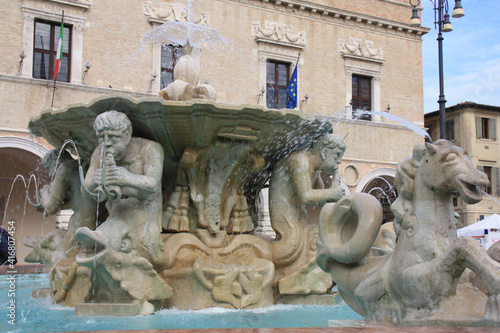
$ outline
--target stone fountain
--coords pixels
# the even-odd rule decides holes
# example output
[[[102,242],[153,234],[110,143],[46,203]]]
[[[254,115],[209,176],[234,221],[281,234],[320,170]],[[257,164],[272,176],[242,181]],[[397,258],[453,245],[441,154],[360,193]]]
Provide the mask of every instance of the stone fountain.
[[[498,255],[489,256],[473,239],[457,239],[451,196],[457,192],[469,203],[479,202],[481,196],[477,188],[489,184],[486,175],[474,169],[466,152],[445,140],[417,145],[412,155],[399,162],[396,183],[399,195],[392,205],[395,222],[381,226],[382,208],[374,197],[360,193],[345,196],[341,187],[338,165],[346,148],[342,138],[332,133],[331,122],[321,118],[248,106],[228,106],[205,100],[167,101],[162,98],[135,99],[124,96],[112,96],[43,113],[29,124],[30,131],[80,159],[62,162],[54,172],[53,181],[42,190],[42,203],[46,204],[66,174],[80,186],[80,195],[94,202],[92,226],[75,219],[70,227],[71,232],[57,231],[42,239],[26,239],[25,243],[33,247],[32,260],[45,263],[51,279],[51,294],[54,302],[75,307],[77,314],[122,316],[152,313],[160,308],[197,309],[212,307],[241,308],[265,307],[297,296],[326,295],[335,281],[344,300],[368,321],[407,325],[468,325],[499,326],[500,267]],[[277,235],[275,240],[256,235],[257,195],[268,185],[271,225]],[[303,207],[323,204],[318,224],[310,221]],[[316,186],[318,174],[332,179],[330,186]]]
[[[345,146],[341,137],[331,135],[331,123],[327,120],[298,115],[293,112],[272,111],[249,106],[233,107],[200,100],[174,102],[156,98],[137,100],[123,96],[99,98],[87,105],[73,105],[63,110],[45,112],[29,123],[32,134],[45,137],[54,147],[64,147],[80,157],[81,185],[86,197],[106,204],[106,211],[94,215],[108,217],[94,220],[94,229],[86,225],[69,234],[79,243],[79,252],[70,251],[65,260],[54,260],[53,256],[59,256],[66,251],[42,252],[39,244],[66,237],[60,233],[49,240],[25,240],[46,264],[53,277],[52,292],[54,301],[75,307],[78,314],[134,315],[151,313],[156,309],[166,306],[182,309],[199,309],[213,306],[236,308],[261,307],[272,305],[283,296],[325,294],[332,285],[332,276],[321,271],[315,262],[316,225],[310,223],[300,207],[337,200],[343,195],[337,168]],[[256,198],[268,182],[270,187],[271,225],[278,235],[275,240],[253,234],[257,221]],[[313,191],[311,182],[317,170],[336,177],[331,188]],[[310,170],[301,175],[289,173],[297,163],[311,163]],[[126,131],[110,129],[114,121],[119,129],[121,120],[130,122]],[[89,289],[85,293],[72,287],[86,284]],[[300,177],[297,189],[291,184],[291,177]],[[122,139],[126,148],[123,154],[117,151]],[[56,188],[61,178],[55,177],[50,186]],[[115,170],[121,171],[118,182],[111,173]]]
[[[215,89],[208,85],[198,85],[199,71],[190,57],[188,49],[175,71],[176,80],[156,97],[138,100],[125,96],[102,97],[87,104],[72,105],[62,110],[48,110],[30,122],[29,129],[34,135],[43,137],[55,147],[72,155],[63,161],[56,159],[51,184],[42,189],[42,204],[50,214],[49,203],[73,201],[75,213],[68,232],[57,231],[42,239],[26,239],[25,243],[33,248],[31,260],[45,263],[51,280],[51,294],[54,302],[75,307],[76,314],[128,316],[152,313],[160,308],[201,309],[210,307],[241,308],[265,307],[292,298],[329,294],[334,281],[345,301],[368,321],[407,325],[440,324],[444,319],[448,325],[498,325],[500,318],[500,264],[472,240],[457,238],[451,196],[458,192],[469,204],[482,200],[477,188],[488,184],[487,176],[475,169],[464,151],[446,141],[417,145],[412,155],[399,163],[396,184],[399,195],[392,205],[395,223],[381,226],[382,211],[377,199],[367,194],[343,195],[338,168],[346,147],[342,137],[333,134],[330,120],[287,111],[269,110],[253,106],[236,106],[217,104]],[[264,187],[269,187],[270,224],[277,236],[272,239],[255,234],[258,211],[257,198]],[[318,224],[308,218],[305,206],[323,206]]]

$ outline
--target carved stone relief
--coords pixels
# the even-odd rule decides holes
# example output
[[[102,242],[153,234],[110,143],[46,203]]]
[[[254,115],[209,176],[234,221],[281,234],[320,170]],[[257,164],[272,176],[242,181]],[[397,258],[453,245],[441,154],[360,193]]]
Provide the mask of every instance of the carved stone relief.
[[[176,2],[172,3],[168,3],[158,0],[151,1],[142,1],[142,7],[143,13],[153,19],[165,20],[172,21],[182,22],[183,21],[190,21],[201,25],[208,26],[208,13],[203,13],[198,17],[191,17],[191,19],[188,18],[188,13],[186,9],[186,3]]]
[[[343,39],[339,39],[339,46],[342,54],[344,54],[361,56],[366,58],[379,59],[383,59],[383,48],[375,48],[373,41],[353,37],[349,37],[349,40],[347,41]]]
[[[298,29],[292,26],[281,23],[269,21],[264,21],[264,25],[260,22],[256,22],[252,23],[252,35],[257,38],[261,38],[272,41],[282,42],[289,43],[295,45],[305,46],[306,42],[306,31],[298,31]]]

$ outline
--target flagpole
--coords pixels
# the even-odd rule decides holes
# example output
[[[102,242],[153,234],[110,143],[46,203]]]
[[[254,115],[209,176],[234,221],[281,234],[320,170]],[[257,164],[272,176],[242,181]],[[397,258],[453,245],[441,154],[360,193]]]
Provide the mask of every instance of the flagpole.
[[[52,97],[51,108],[53,107],[55,91],[56,87],[56,82],[57,78],[58,70],[54,69],[54,79],[53,92]],[[64,10],[62,10],[62,15],[60,31],[60,36],[63,36],[64,22]],[[56,53],[56,58],[59,54],[60,51],[62,57],[62,42],[60,46],[58,42],[58,49]],[[56,59],[56,65],[58,60],[59,59]],[[62,40],[62,38],[59,39]]]

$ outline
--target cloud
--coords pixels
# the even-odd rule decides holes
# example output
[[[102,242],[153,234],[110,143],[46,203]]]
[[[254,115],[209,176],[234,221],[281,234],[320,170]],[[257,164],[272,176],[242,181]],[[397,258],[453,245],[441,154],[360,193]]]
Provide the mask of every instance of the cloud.
[[[451,106],[466,101],[470,101],[482,104],[500,106],[500,43],[492,49],[490,54],[485,61],[480,61],[472,60],[461,64],[461,68],[451,71],[445,71],[445,98],[447,101],[446,105]],[[437,102],[439,95],[438,75],[435,72],[434,75],[428,75],[424,77],[424,106],[425,112],[431,112],[437,110],[438,106]]]

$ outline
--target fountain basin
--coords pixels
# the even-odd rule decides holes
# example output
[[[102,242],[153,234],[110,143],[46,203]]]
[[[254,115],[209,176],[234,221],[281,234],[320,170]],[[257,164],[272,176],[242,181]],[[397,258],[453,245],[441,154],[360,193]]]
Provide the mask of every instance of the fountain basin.
[[[0,331],[29,332],[97,331],[108,330],[117,330],[176,329],[229,328],[313,327],[328,327],[328,320],[359,320],[363,318],[354,312],[344,303],[335,306],[297,305],[277,305],[263,309],[243,310],[235,310],[216,308],[194,311],[182,311],[174,309],[157,311],[154,316],[137,316],[128,318],[104,316],[76,316],[73,308],[52,304],[49,298],[31,298],[32,290],[50,286],[47,274],[26,274],[16,276],[17,326],[7,326],[6,320],[0,323]],[[6,305],[9,285],[5,275],[0,277],[0,302]]]
[[[89,165],[103,165],[103,159],[99,160],[98,138],[93,127],[95,119],[115,113],[130,120],[134,142],[154,142],[161,152],[155,160],[163,159],[163,172],[160,176],[162,203],[160,218],[162,229],[149,233],[154,239],[163,229],[163,234],[154,241],[159,250],[156,259],[150,259],[136,234],[147,205],[137,207],[137,222],[130,213],[111,217],[94,231],[81,227],[75,234],[75,240],[82,245],[82,252],[76,256],[76,262],[90,269],[92,285],[91,304],[77,305],[78,314],[98,314],[103,306],[114,314],[108,303],[125,304],[115,315],[140,313],[150,314],[166,305],[177,309],[200,309],[212,307],[243,308],[257,308],[271,306],[279,297],[278,284],[289,275],[293,275],[293,280],[312,285],[286,289],[282,295],[322,294],[333,284],[328,274],[314,270],[315,262],[314,249],[306,245],[315,242],[316,233],[297,216],[281,226],[283,235],[274,241],[252,234],[256,224],[256,198],[278,163],[294,153],[308,150],[317,138],[332,132],[332,125],[328,118],[308,116],[292,111],[276,111],[253,106],[231,106],[203,100],[193,100],[182,102],[165,101],[160,98],[136,99],[126,96],[101,97],[87,104],[75,104],[61,110],[48,110],[30,121],[29,128],[32,134],[43,137],[51,144],[60,149],[70,149]],[[143,282],[144,287],[139,293],[133,282],[135,275],[148,278],[150,284]],[[121,202],[133,202],[135,187]],[[106,204],[111,215],[118,212],[110,209],[111,198]],[[72,274],[67,275],[68,282],[62,286],[71,285]],[[140,311],[132,310],[137,302],[141,304]],[[142,167],[136,167],[134,174],[142,172]],[[119,210],[129,209],[122,203]],[[126,247],[120,246],[120,242],[128,242]],[[321,292],[315,285],[325,286]],[[75,146],[66,145],[70,140]]]
[[[97,115],[109,110],[116,110],[126,114],[132,123],[133,135],[159,142],[164,148],[166,160],[175,161],[180,159],[186,147],[204,148],[210,145],[218,136],[254,142],[253,149],[266,159],[266,169],[273,167],[273,161],[284,154],[309,147],[313,139],[332,130],[331,122],[325,117],[316,117],[285,110],[277,111],[249,105],[236,106],[201,100],[194,100],[183,102],[166,101],[161,98],[147,98],[139,100],[123,95],[100,97],[87,104],[75,104],[59,110],[47,110],[31,120],[28,127],[31,133],[37,136],[43,136],[53,147],[61,147],[65,140],[72,139],[76,144],[81,157],[88,162],[93,151],[98,144],[96,135],[92,129],[94,120]]]

